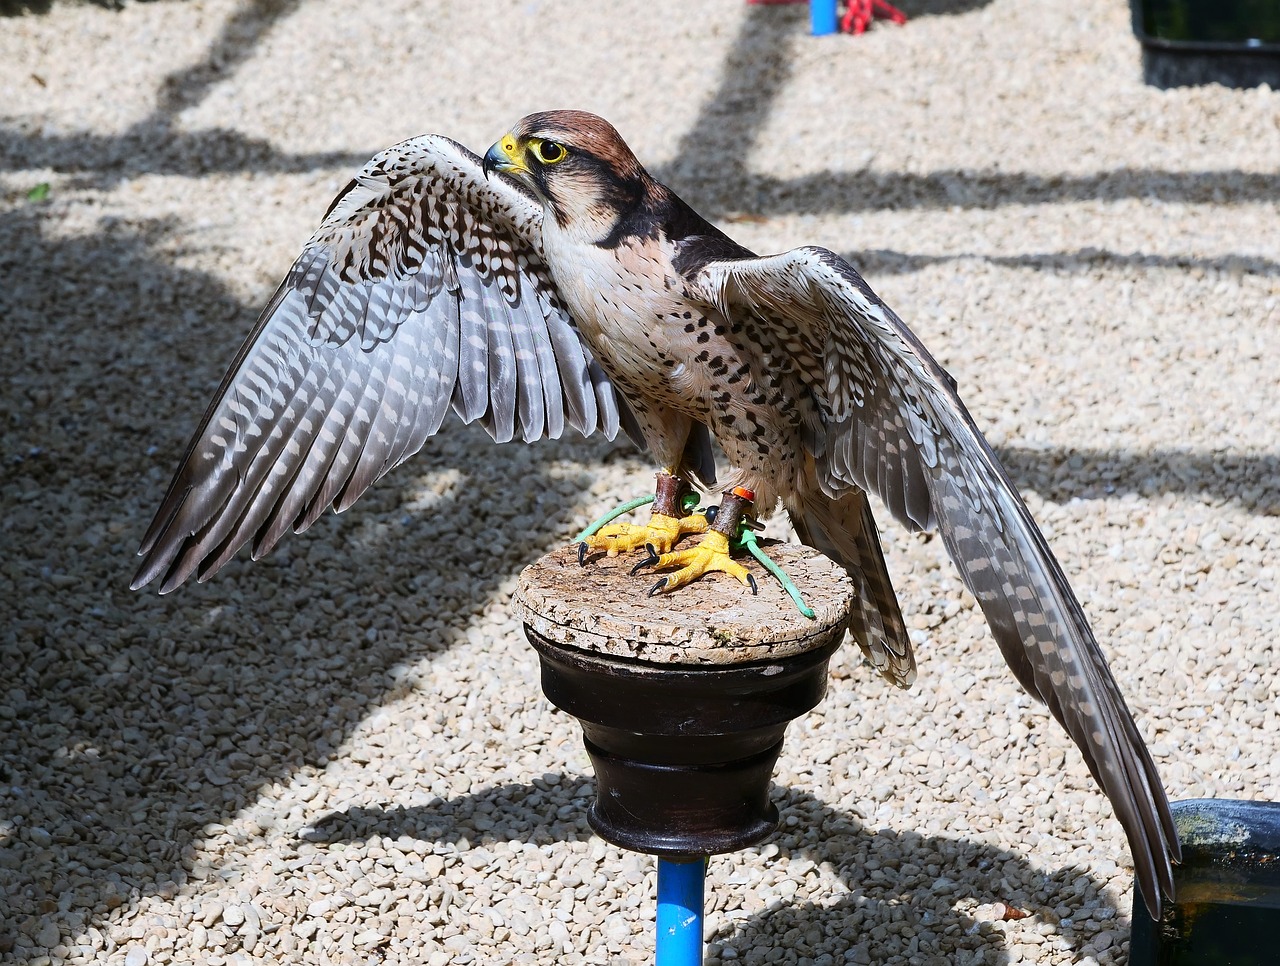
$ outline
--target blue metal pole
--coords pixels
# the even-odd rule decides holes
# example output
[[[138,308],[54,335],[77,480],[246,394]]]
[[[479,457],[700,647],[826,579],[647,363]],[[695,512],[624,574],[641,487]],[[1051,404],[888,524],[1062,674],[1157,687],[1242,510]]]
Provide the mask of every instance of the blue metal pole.
[[[837,29],[837,0],[810,0],[811,30],[812,34],[817,36],[835,33]]]
[[[673,859],[658,857],[657,872],[658,907],[657,916],[656,966],[701,966],[703,959],[703,915],[705,874],[708,861],[703,857]]]

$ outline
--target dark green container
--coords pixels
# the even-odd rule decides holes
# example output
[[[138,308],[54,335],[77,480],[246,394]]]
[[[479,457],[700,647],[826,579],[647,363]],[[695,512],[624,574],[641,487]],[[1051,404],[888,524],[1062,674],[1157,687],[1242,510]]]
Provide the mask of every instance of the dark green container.
[[[1216,83],[1238,88],[1253,87],[1264,83],[1280,88],[1280,2],[1276,0],[1131,0],[1134,32],[1142,44],[1145,82],[1163,88]]]
[[[1274,966],[1280,962],[1280,803],[1206,799],[1175,802],[1172,806],[1183,852],[1183,863],[1174,870],[1176,901],[1166,910],[1162,923],[1153,923],[1139,895],[1135,894],[1129,966]]]

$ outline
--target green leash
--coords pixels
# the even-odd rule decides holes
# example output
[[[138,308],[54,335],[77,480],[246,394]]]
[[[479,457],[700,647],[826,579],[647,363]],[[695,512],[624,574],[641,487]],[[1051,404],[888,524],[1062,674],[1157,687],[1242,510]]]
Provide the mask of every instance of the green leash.
[[[573,542],[580,542],[591,536],[618,517],[647,504],[654,502],[655,496],[651,495],[634,499],[610,511],[593,522],[576,537]]]
[[[744,548],[781,583],[782,587],[792,599],[802,615],[810,619],[815,619],[816,614],[804,601],[801,594],[795,584],[783,570],[763,552],[758,543],[755,533],[744,520],[737,541],[738,545]]]

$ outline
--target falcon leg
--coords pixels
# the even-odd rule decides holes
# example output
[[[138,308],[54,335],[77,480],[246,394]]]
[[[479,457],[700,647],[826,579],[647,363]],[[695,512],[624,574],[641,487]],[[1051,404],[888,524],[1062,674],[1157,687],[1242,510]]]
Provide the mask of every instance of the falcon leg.
[[[645,525],[624,523],[590,527],[579,536],[579,563],[585,563],[588,552],[603,551],[610,557],[651,545],[663,552],[671,550],[683,535],[705,533],[708,527],[708,519],[702,514],[689,512],[692,505],[696,505],[696,494],[685,480],[667,473],[659,473],[650,521]],[[648,500],[626,505],[625,509],[630,509]]]
[[[649,566],[659,570],[675,569],[674,573],[660,578],[649,591],[649,597],[685,585],[708,573],[717,571],[729,574],[751,588],[754,594],[757,590],[755,579],[743,566],[732,559],[730,549],[738,540],[739,530],[745,514],[754,506],[754,493],[741,487],[725,494],[721,505],[703,540],[697,546],[681,551],[659,553],[657,546],[649,545],[650,556],[635,567],[633,573]]]

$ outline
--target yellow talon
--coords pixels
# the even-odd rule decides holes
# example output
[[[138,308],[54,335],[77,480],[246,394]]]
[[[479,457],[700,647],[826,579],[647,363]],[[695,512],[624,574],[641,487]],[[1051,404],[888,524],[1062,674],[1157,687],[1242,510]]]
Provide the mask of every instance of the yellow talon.
[[[745,567],[733,560],[730,555],[729,542],[725,535],[712,529],[696,546],[681,551],[660,553],[650,565],[658,570],[677,568],[674,573],[660,579],[650,591],[650,596],[660,592],[666,592],[689,583],[711,572],[724,572],[756,591],[755,580]]]
[[[612,524],[585,538],[582,542],[589,551],[604,550],[609,557],[615,557],[622,553],[631,551],[651,545],[660,553],[670,551],[681,538],[688,534],[704,533],[708,528],[706,517],[701,514],[693,514],[679,519],[662,513],[653,513],[647,525],[639,525],[627,523]]]

